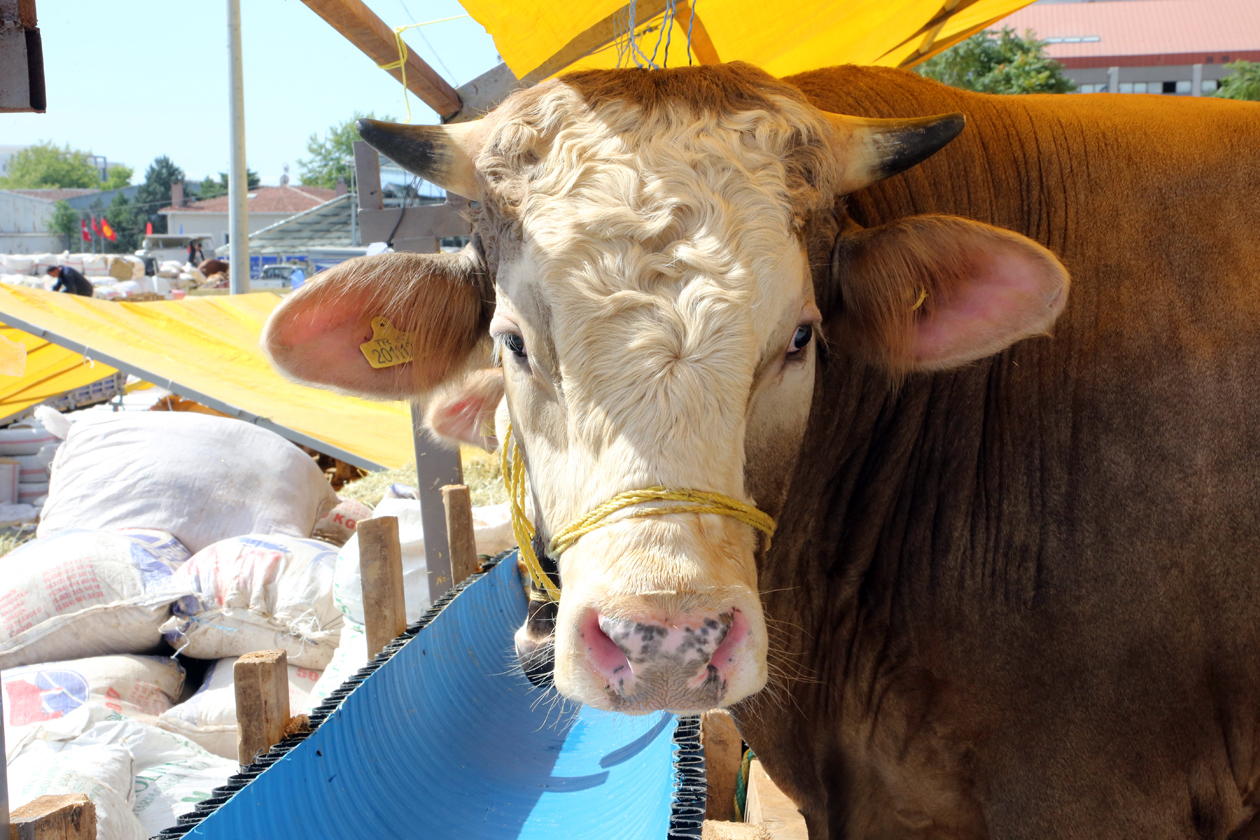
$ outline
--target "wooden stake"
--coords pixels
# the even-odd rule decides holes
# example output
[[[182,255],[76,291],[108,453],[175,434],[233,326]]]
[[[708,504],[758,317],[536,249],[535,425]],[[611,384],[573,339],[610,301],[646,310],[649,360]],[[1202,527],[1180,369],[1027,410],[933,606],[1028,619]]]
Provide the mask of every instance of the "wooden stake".
[[[11,816],[9,840],[97,840],[97,823],[94,805],[86,795],[77,793],[62,795],[48,795],[42,796],[14,810]]]
[[[466,485],[446,485],[441,488],[446,517],[448,543],[452,569],[452,586],[457,585],[469,576],[479,570],[470,492]]]
[[[365,626],[369,657],[373,657],[407,628],[404,596],[402,559],[397,518],[386,516],[367,519],[359,522],[356,529],[359,541],[359,556]]]
[[[266,751],[282,739],[284,728],[289,718],[287,654],[284,650],[266,650],[245,654],[238,659],[234,667],[234,677],[238,731],[238,761],[241,766],[251,764],[258,753]]]
[[[742,760],[742,739],[729,712],[722,710],[713,710],[702,715],[700,738],[704,751],[708,790],[706,806],[706,820],[731,821],[735,819],[734,800],[738,776]]]

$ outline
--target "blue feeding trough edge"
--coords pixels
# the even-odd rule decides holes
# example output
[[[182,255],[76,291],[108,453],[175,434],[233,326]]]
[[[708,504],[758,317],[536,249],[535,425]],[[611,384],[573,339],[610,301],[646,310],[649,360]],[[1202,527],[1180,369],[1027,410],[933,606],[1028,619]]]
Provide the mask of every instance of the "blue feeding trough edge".
[[[706,792],[698,719],[660,713],[635,718],[577,706],[532,685],[516,665],[511,636],[526,618],[526,599],[517,575],[516,552],[508,552],[446,596],[311,714],[311,733],[290,737],[245,769],[158,838],[342,840],[347,837],[414,838],[512,838],[654,840],[700,839]]]

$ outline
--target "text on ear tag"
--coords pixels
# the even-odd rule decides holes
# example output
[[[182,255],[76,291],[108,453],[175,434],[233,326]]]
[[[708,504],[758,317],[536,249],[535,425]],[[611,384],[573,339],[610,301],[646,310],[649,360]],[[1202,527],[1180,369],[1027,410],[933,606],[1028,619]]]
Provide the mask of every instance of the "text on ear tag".
[[[413,361],[413,337],[395,328],[386,316],[377,316],[372,320],[373,336],[371,340],[360,345],[361,350],[373,369],[381,369]]]

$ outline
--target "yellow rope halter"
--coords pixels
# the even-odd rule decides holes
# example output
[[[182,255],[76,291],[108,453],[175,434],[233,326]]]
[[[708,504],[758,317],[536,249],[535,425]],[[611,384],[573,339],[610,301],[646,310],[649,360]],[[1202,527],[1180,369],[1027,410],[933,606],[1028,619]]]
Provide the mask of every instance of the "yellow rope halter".
[[[730,516],[764,532],[772,538],[776,525],[774,519],[755,507],[723,494],[686,489],[676,490],[658,486],[623,492],[594,508],[554,535],[548,546],[548,552],[554,559],[569,548],[582,536],[606,524],[609,517],[625,508],[651,501],[670,501],[682,504],[637,509],[627,514],[627,518],[693,513]],[[508,492],[513,531],[518,543],[520,556],[529,571],[535,587],[553,601],[559,601],[560,590],[543,569],[533,549],[533,541],[536,531],[525,512],[526,472],[523,459],[513,437],[510,422],[500,451],[503,477]]]

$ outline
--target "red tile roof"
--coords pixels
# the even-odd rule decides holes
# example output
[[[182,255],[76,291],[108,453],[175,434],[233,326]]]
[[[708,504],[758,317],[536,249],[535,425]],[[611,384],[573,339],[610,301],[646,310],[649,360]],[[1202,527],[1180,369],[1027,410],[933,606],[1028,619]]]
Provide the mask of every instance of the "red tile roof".
[[[336,190],[318,187],[285,185],[276,187],[260,186],[250,191],[247,204],[249,213],[280,213],[290,215],[311,209],[335,197]],[[177,208],[172,206],[163,208],[159,213],[182,212],[204,212],[225,213],[229,212],[229,196],[225,195],[216,198],[193,202],[186,206]]]
[[[1260,2],[1253,0],[1105,0],[1098,2],[1036,4],[1017,11],[993,27],[1009,26],[1021,33],[1030,28],[1040,39],[1085,38],[1089,41],[1051,43],[1047,54],[1057,59],[1086,59],[1098,57],[1186,55],[1185,64],[1202,63],[1211,55],[1219,63],[1226,54],[1235,60],[1260,49]],[[1082,66],[1081,61],[1071,61],[1071,65]]]
[[[61,189],[52,188],[48,189],[11,189],[6,191],[34,198],[53,202],[103,192],[99,189],[85,188],[67,188]]]

